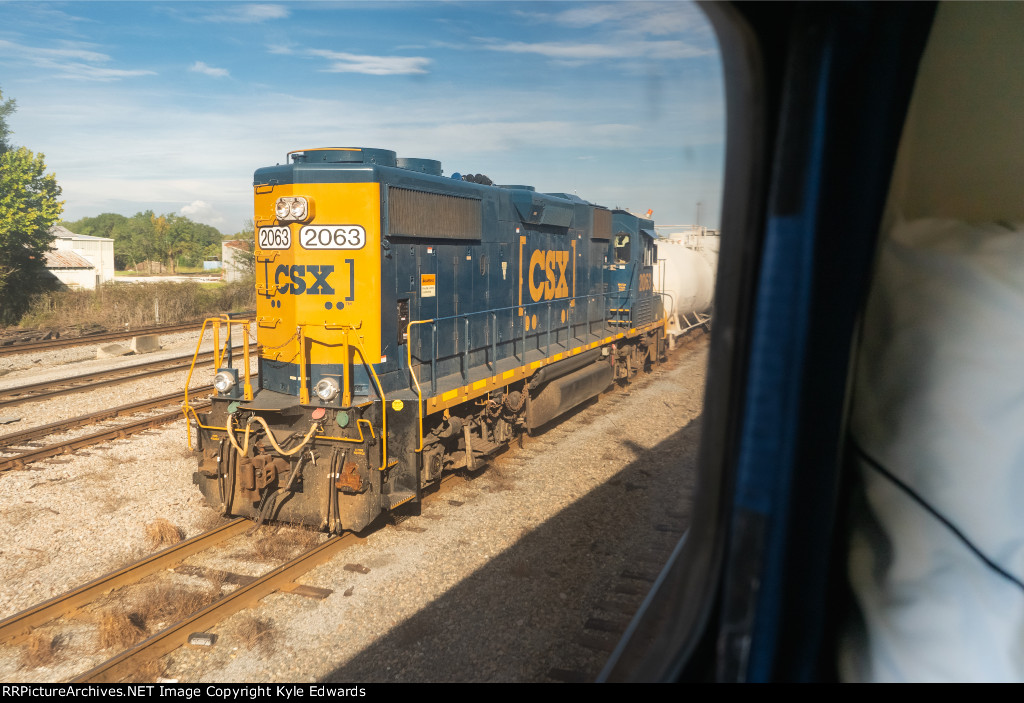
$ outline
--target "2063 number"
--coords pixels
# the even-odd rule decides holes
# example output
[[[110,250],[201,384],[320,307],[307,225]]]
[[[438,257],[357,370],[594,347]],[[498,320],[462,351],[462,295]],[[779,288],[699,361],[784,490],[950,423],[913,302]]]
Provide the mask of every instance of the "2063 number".
[[[362,248],[366,242],[366,234],[363,227],[356,225],[311,225],[302,227],[300,231],[300,243],[303,248],[308,249],[353,250]]]
[[[266,250],[281,249],[287,249],[291,247],[290,230],[288,226],[277,226],[275,227],[263,227],[259,229],[259,247]]]

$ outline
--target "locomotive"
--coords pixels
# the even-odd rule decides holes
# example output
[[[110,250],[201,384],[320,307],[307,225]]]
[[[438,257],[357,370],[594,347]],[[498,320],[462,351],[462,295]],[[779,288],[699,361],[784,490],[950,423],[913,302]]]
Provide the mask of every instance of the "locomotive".
[[[494,185],[484,176],[443,176],[440,161],[397,157],[394,151],[364,148],[317,148],[290,152],[285,164],[257,169],[254,176],[256,312],[254,320],[208,319],[217,347],[215,393],[205,413],[184,402],[200,465],[192,478],[209,502],[227,514],[310,525],[329,532],[360,531],[382,513],[417,505],[425,490],[452,469],[475,471],[518,436],[533,431],[659,359],[664,351],[665,307],[652,282],[657,259],[653,221],[624,211],[595,205],[569,193],[540,193],[525,185]],[[238,327],[245,339],[244,360],[233,364],[230,337]],[[250,378],[249,337],[256,335],[258,378]]]

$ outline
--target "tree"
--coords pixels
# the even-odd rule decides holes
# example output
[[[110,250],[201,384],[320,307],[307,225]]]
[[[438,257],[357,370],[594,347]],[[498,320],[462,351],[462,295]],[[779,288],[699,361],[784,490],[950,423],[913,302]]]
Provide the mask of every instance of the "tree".
[[[14,111],[13,100],[3,101],[0,93],[0,208],[0,324],[15,324],[27,308],[32,294],[47,285],[45,255],[52,247],[53,238],[49,229],[56,223],[63,208],[63,202],[58,200],[61,190],[53,174],[47,174],[43,155],[34,153],[24,147],[14,148],[7,141],[10,131],[4,119]]]
[[[46,174],[43,154],[37,155],[22,147],[0,154],[0,323],[14,325],[28,307],[31,294],[44,286],[46,270],[45,253],[52,248],[53,237],[49,230],[62,212],[63,202],[58,200],[61,190],[53,174]]]
[[[7,152],[12,148],[8,141],[10,130],[6,123],[6,119],[16,111],[16,104],[14,100],[10,99],[5,102],[3,100],[2,92],[0,92],[0,154]]]

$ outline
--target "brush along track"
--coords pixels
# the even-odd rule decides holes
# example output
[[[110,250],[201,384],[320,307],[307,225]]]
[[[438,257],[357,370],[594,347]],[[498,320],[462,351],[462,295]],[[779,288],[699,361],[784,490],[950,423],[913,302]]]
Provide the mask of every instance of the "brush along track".
[[[72,591],[25,610],[0,622],[0,646],[15,646],[24,644],[42,628],[52,640],[55,621],[95,621],[97,613],[110,609],[110,604],[100,605],[110,593],[132,586],[144,588],[149,577],[164,572],[207,578],[219,583],[239,585],[236,590],[216,598],[212,603],[161,629],[149,637],[72,679],[76,683],[118,682],[146,670],[149,665],[189,642],[192,633],[206,632],[238,612],[255,607],[262,599],[275,592],[288,592],[318,599],[326,598],[332,590],[297,584],[296,580],[311,570],[328,562],[345,549],[361,541],[363,537],[350,533],[328,536],[326,540],[260,576],[249,576],[182,563],[196,555],[213,556],[213,549],[242,534],[249,538],[253,528],[250,520],[238,518],[227,524],[163,550],[140,561],[101,577]],[[433,494],[441,493],[456,475],[449,475]],[[131,599],[118,592],[120,602]]]
[[[88,335],[78,337],[53,339],[35,342],[14,343],[0,346],[0,356],[12,355],[40,351],[46,351],[63,348],[116,340],[150,334],[169,334],[177,332],[198,331],[202,324],[202,320],[174,325],[145,327],[132,330],[126,330]],[[239,313],[231,313],[230,318],[245,318],[253,315],[254,311]]]
[[[137,582],[149,575],[166,569],[197,553],[208,549],[244,531],[248,524],[248,520],[238,519],[223,526],[199,535],[156,553],[147,558],[99,578],[78,588],[14,615],[0,622],[0,644],[8,645],[15,644],[29,635],[33,629],[55,619],[69,616],[109,592]]]
[[[19,448],[38,438],[118,417],[161,407],[174,403],[180,404],[184,397],[180,392],[163,396],[25,430],[0,437],[0,451],[6,453],[17,452],[16,456],[0,457],[0,471],[23,468],[27,464],[96,444],[123,437],[180,419],[182,414],[180,409],[139,419],[133,422],[110,427],[94,433],[45,447],[25,449]],[[189,397],[203,397],[213,392],[212,386],[189,390]],[[206,404],[194,406],[202,408]]]
[[[331,559],[340,551],[358,541],[358,537],[350,532],[340,536],[334,535],[319,545],[223,597],[191,616],[168,627],[140,643],[72,680],[75,683],[102,683],[119,682],[148,663],[156,661],[170,652],[188,643],[190,634],[204,631],[240,611],[255,605],[263,598],[276,591],[289,589],[300,576]]]
[[[294,583],[295,579],[332,558],[343,548],[359,540],[354,534],[332,537],[259,577],[246,577],[234,574],[243,583],[239,588],[169,626],[73,679],[74,682],[96,682],[117,681],[129,676],[140,668],[188,642],[189,634],[211,627],[238,611],[251,607],[270,593],[284,590],[322,598],[329,590],[304,587]],[[201,567],[182,565],[186,560],[198,554],[206,553],[251,530],[251,521],[240,518],[156,553],[140,561],[110,573],[78,588],[0,621],[0,645],[15,646],[24,643],[37,629],[59,620],[88,619],[95,616],[96,605],[110,593],[132,586],[141,586],[145,578],[170,571],[179,571],[184,573],[205,572]]]
[[[76,376],[10,388],[0,391],[0,408],[71,393],[76,393],[128,382],[190,368],[192,364],[193,354],[186,355]],[[196,361],[197,365],[213,361],[213,352],[206,352],[199,355]]]

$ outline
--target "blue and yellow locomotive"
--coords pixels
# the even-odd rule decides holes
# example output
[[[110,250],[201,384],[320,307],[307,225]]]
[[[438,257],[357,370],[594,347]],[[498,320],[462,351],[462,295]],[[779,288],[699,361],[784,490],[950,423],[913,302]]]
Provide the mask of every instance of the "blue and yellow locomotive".
[[[437,160],[398,158],[388,149],[320,148],[288,153],[287,164],[258,169],[254,176],[257,307],[255,321],[211,320],[217,346],[239,326],[258,341],[258,380],[249,379],[249,348],[236,368],[223,350],[217,356],[216,393],[208,413],[185,404],[186,416],[196,424],[200,465],[193,478],[209,501],[228,514],[308,524],[330,531],[361,530],[383,512],[418,502],[424,489],[451,469],[475,470],[522,432],[531,432],[661,357],[665,318],[660,296],[652,289],[656,256],[653,221],[589,203],[571,194],[539,194],[530,186],[494,186],[483,176],[445,177]]]

